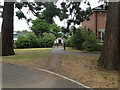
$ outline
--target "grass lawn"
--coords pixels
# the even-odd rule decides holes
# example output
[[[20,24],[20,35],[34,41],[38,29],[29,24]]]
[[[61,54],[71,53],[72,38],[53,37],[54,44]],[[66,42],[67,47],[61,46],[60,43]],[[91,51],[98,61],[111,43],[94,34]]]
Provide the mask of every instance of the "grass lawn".
[[[70,47],[66,47],[66,51],[75,52],[88,53],[96,53],[100,54],[102,52],[98,51],[94,51],[90,52],[83,50],[78,50],[74,48]]]
[[[30,66],[35,67],[43,68],[46,67],[47,64],[46,64],[48,60],[52,55],[52,54],[48,52],[52,49],[50,48],[31,48],[29,49],[15,49],[15,51],[16,55],[7,56],[3,56],[2,58],[2,62],[4,63],[15,64],[16,65],[21,64]]]
[[[97,60],[99,59],[99,55],[62,55],[61,67],[59,72],[60,74],[68,77],[78,81],[84,84],[93,88],[118,88],[118,71],[116,70],[106,70],[98,66],[97,65]]]

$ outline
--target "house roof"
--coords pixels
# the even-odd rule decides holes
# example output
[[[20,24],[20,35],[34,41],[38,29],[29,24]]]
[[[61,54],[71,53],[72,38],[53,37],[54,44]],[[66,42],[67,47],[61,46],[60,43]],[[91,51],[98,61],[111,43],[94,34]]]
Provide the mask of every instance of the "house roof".
[[[96,10],[106,10],[106,4],[103,4],[99,6],[92,9],[93,11]]]
[[[92,15],[92,13],[99,11],[101,11],[105,12],[106,10],[106,6],[108,5],[105,4],[103,4],[99,6],[92,9],[92,11],[88,14],[86,18],[83,22],[87,19],[88,19],[88,17]]]

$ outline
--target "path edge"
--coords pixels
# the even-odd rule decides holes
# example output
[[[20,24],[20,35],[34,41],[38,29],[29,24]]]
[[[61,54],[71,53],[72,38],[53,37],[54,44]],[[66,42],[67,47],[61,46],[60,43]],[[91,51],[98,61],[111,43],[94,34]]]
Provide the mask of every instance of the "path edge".
[[[67,80],[75,83],[79,85],[84,87],[85,88],[89,89],[90,90],[94,90],[94,89],[88,86],[86,86],[86,85],[72,79],[67,77],[54,72],[47,70],[33,67],[28,66],[21,64],[18,65],[20,66],[30,68],[36,70],[46,72],[53,75],[60,77]]]

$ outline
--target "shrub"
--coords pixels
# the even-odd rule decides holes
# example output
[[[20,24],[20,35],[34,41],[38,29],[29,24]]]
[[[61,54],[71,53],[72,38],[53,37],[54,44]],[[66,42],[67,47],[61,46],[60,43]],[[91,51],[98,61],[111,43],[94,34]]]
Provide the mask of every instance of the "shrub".
[[[98,40],[96,39],[96,35],[92,32],[88,34],[87,35],[85,38],[85,40],[83,44],[82,43],[82,47],[86,50],[90,52],[91,51],[97,51],[98,46],[97,42],[98,44]]]
[[[20,36],[22,37],[19,37],[17,41],[15,43],[16,47],[19,48],[28,48],[29,46],[29,42],[30,42],[28,38],[29,37]]]
[[[79,49],[83,49],[82,46],[83,41],[84,42],[86,34],[83,30],[79,29],[77,29],[75,34],[71,37],[71,41],[74,48],[75,46],[75,48],[81,50]]]
[[[29,41],[28,48],[38,48],[39,46],[39,38],[37,38],[37,37],[34,33],[30,32],[32,33],[27,34],[27,36],[26,36]]]
[[[53,34],[49,34],[45,33],[44,32],[43,37],[38,37],[33,33],[29,33],[28,35],[19,37],[17,41],[15,42],[15,46],[18,48],[41,48],[52,47],[54,43],[55,37]]]
[[[70,36],[67,40],[66,38],[66,46],[68,47],[72,47],[73,46],[72,43],[71,38]]]
[[[95,50],[100,51],[101,51],[103,46],[103,43],[97,43],[97,49]]]
[[[96,36],[94,32],[88,31],[84,31],[83,29],[79,28],[75,30],[77,31],[76,32],[73,36],[72,34],[72,37],[66,40],[66,46],[71,47],[73,47],[79,50],[82,50],[83,49],[90,52],[93,51],[101,51],[102,47],[102,44],[98,44],[99,40],[96,39]]]
[[[50,34],[44,33],[42,38],[41,39],[43,46],[44,47],[52,47],[54,44],[55,37],[54,34]]]

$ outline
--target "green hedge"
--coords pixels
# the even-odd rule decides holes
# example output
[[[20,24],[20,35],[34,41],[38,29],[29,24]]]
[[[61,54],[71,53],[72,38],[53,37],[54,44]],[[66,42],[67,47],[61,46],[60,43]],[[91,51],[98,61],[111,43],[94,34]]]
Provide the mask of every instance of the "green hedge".
[[[49,34],[45,33],[44,32],[43,37],[38,37],[33,33],[29,33],[28,35],[24,36],[21,35],[15,43],[16,48],[43,48],[52,47],[54,43],[55,37],[53,34]]]

